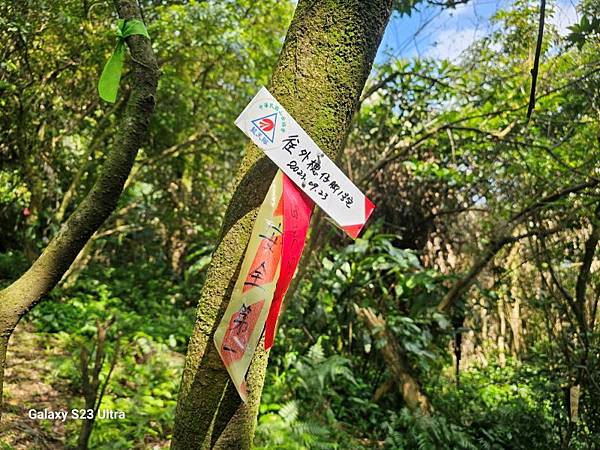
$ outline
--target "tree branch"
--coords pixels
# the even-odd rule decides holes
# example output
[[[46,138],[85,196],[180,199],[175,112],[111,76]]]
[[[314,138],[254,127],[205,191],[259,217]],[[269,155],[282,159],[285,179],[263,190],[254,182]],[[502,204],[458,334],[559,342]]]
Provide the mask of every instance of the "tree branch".
[[[592,220],[592,230],[590,235],[585,244],[584,254],[582,259],[582,263],[577,277],[576,286],[575,298],[582,315],[584,315],[586,302],[586,291],[589,280],[591,267],[595,254],[596,248],[600,239],[600,230],[599,226],[600,212],[600,203],[598,203],[595,209],[594,216]],[[587,332],[587,326],[595,319],[590,316],[584,322],[586,326],[586,329],[581,331]]]
[[[545,12],[546,0],[541,0],[538,33],[533,67],[531,71],[532,78],[530,96],[527,113],[527,119],[529,120],[535,107],[536,97],[536,89],[538,74],[541,52],[544,32]]]
[[[156,90],[159,72],[150,41],[142,36],[136,35],[126,38],[132,57],[139,61],[144,61],[144,66],[135,64],[132,70],[132,92],[112,150],[108,154],[95,184],[77,208],[62,226],[60,230],[40,256],[23,275],[0,293],[0,335],[9,336],[21,317],[48,293],[59,281],[85,244],[115,208],[140,146],[146,137],[150,118],[154,110]],[[133,0],[121,0],[115,2],[120,17],[124,19],[141,19],[137,3]]]
[[[450,308],[462,295],[466,293],[480,273],[484,270],[487,265],[499,252],[505,245],[515,243],[525,238],[535,236],[545,236],[559,232],[563,229],[559,227],[550,230],[540,231],[534,231],[514,236],[503,236],[491,242],[484,251],[482,256],[476,261],[464,277],[455,282],[439,304],[437,310],[441,312]]]

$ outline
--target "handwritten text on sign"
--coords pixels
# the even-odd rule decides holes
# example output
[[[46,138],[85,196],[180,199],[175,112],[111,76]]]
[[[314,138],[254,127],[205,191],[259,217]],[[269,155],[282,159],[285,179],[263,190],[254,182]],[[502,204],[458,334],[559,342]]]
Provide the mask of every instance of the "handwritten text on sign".
[[[239,116],[235,123],[272,161],[343,229],[352,237],[356,238],[374,208],[373,204],[317,145],[311,138],[266,89],[263,87]]]

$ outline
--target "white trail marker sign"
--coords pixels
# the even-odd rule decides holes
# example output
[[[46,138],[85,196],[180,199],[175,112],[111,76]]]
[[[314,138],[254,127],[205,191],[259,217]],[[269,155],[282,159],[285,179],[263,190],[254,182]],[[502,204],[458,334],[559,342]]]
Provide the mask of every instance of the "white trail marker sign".
[[[317,145],[286,110],[280,105],[264,86],[256,95],[235,121],[237,126],[298,186],[342,228],[353,238],[357,237],[374,208],[373,204]]]

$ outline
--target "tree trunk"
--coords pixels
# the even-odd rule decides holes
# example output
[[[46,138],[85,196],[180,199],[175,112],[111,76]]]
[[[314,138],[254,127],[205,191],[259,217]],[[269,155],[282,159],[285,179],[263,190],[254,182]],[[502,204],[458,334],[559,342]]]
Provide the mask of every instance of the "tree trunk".
[[[240,408],[240,400],[234,389],[227,389],[229,376],[212,342],[213,335],[226,309],[257,212],[277,169],[257,147],[250,145],[238,171],[236,186],[223,222],[220,238],[213,257],[201,295],[196,322],[188,349],[178,401],[172,449],[195,449],[213,446],[233,416],[243,419],[230,423],[240,431],[233,433],[225,432],[223,436],[234,435],[235,439],[228,441],[229,448],[249,448],[254,432],[256,412],[266,368],[267,356],[259,347],[246,382],[252,399]],[[334,160],[340,151],[391,11],[392,0],[335,0],[319,1],[299,0],[269,90],[328,155]]]
[[[514,302],[511,311],[510,322],[509,322],[511,330],[512,336],[512,352],[513,356],[517,361],[520,357],[521,347],[521,322],[520,301],[519,297],[514,297]]]
[[[61,286],[64,288],[69,288],[75,285],[80,275],[92,258],[94,246],[94,237],[92,236],[78,254],[70,267],[63,276]]]
[[[0,336],[0,419],[1,417],[3,404],[2,403],[2,389],[3,385],[4,375],[6,364],[7,350],[9,342],[10,337],[12,332],[10,333],[1,333]]]
[[[21,317],[47,295],[63,276],[92,235],[101,225],[115,208],[140,146],[146,135],[150,117],[154,110],[157,81],[159,73],[150,42],[147,38],[135,35],[126,39],[133,58],[140,63],[132,66],[132,93],[115,142],[115,146],[107,156],[98,179],[88,194],[64,224],[40,256],[24,274],[9,286],[0,292],[0,336],[2,340],[0,348],[5,353],[8,340]],[[115,5],[122,19],[141,19],[140,11],[135,0],[115,0]],[[4,356],[0,361],[0,373],[4,373]]]
[[[400,389],[401,395],[409,409],[427,415],[431,414],[433,410],[428,398],[422,391],[418,382],[412,374],[410,368],[410,364],[404,352],[393,335],[387,327],[386,322],[382,316],[378,316],[369,308],[356,308],[358,316],[363,320],[369,329],[377,339],[383,341],[383,345],[381,349],[387,368],[394,378],[395,383]]]
[[[498,331],[497,342],[497,347],[500,367],[504,368],[506,364],[506,347],[505,343],[506,329],[506,323],[504,307],[504,299],[500,298],[497,302],[497,308],[499,319]]]
[[[77,191],[80,187],[81,181],[86,172],[93,154],[97,150],[100,144],[109,132],[112,123],[111,116],[122,111],[126,103],[127,97],[123,95],[103,118],[99,122],[95,130],[94,136],[88,145],[88,148],[84,156],[81,164],[70,183],[64,194],[58,209],[53,220],[55,224],[61,224],[72,202],[76,198]]]
[[[252,387],[248,397],[248,402],[245,404],[238,402],[238,395],[232,383],[229,383],[229,388],[226,393],[237,402],[238,406],[230,420],[229,417],[228,408],[223,408],[223,411],[216,417],[221,420],[215,421],[215,431],[224,430],[220,433],[213,433],[212,440],[214,444],[210,448],[214,450],[249,449],[252,445],[257,416],[259,411],[260,401],[265,378],[265,374],[268,361],[268,352],[264,351],[264,341],[261,339],[259,346],[260,351],[256,352],[246,378],[248,386]]]
[[[520,246],[518,245],[512,248],[507,259],[510,272],[510,286],[509,291],[512,302],[512,306],[510,312],[509,324],[512,337],[511,344],[512,355],[517,361],[520,359],[521,347],[521,302],[522,288],[521,284],[522,278],[520,268]]]

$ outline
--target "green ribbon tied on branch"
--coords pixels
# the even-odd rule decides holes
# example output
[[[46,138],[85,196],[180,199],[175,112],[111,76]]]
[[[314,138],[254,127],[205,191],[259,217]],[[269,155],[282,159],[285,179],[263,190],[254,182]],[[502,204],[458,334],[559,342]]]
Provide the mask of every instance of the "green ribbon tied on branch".
[[[116,48],[104,67],[98,85],[98,91],[101,98],[108,102],[115,103],[121,77],[125,55],[125,39],[130,36],[135,35],[141,35],[150,38],[143,22],[136,19],[127,20],[119,19],[117,23],[117,35],[118,39]]]

